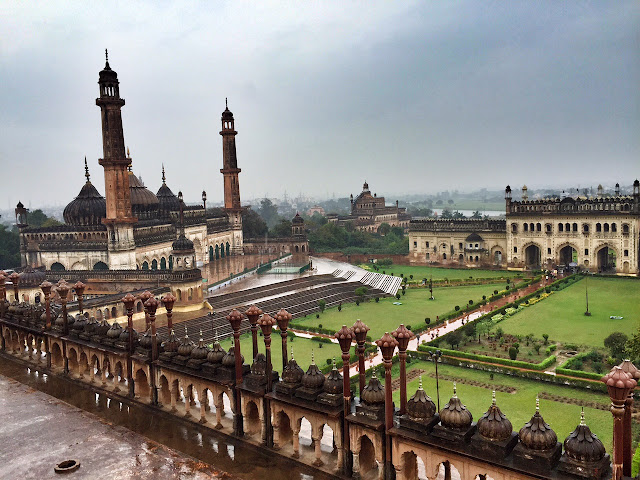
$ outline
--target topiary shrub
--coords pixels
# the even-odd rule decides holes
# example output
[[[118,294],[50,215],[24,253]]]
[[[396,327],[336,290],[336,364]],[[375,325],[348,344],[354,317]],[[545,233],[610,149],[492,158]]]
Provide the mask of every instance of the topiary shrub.
[[[326,364],[329,365],[333,364],[332,363],[332,360],[329,358],[326,359]]]
[[[454,308],[455,311],[459,311],[460,309],[460,308],[457,304]]]
[[[375,298],[375,302],[378,303],[380,299],[377,295]]]
[[[320,314],[316,314],[316,319],[319,319],[320,318]]]
[[[358,298],[355,302],[356,306],[359,306],[360,305],[360,301]]]
[[[320,324],[318,324],[318,328],[323,328],[323,326],[320,322]]]
[[[516,360],[518,354],[518,350],[514,347],[510,347],[509,350],[509,356],[511,360]]]

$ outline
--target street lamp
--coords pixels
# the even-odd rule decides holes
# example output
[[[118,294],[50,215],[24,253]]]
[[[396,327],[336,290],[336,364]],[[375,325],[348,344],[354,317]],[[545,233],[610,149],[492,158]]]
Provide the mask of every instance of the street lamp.
[[[206,202],[207,198],[206,191],[203,190],[202,195],[203,207],[206,213]]]
[[[441,360],[442,353],[439,349],[434,352],[430,352],[428,353],[430,360],[434,361],[435,365],[436,380],[437,400],[437,407],[439,412],[440,410],[439,385],[438,364]]]

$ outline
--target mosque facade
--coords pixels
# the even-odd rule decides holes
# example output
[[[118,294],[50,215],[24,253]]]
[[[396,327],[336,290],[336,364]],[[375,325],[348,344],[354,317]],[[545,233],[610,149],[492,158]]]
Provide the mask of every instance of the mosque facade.
[[[168,185],[163,165],[161,186],[154,195],[132,171],[133,161],[125,146],[121,113],[125,101],[120,95],[117,73],[111,69],[107,58],[105,67],[99,74],[99,96],[95,101],[101,110],[103,149],[103,158],[98,162],[104,169],[105,197],[101,196],[90,180],[89,170],[85,159],[86,182],[75,199],[64,208],[64,224],[56,227],[38,228],[29,226],[27,209],[20,202],[16,209],[16,221],[20,234],[21,263],[23,267],[43,267],[47,270],[188,270],[226,256],[243,254],[242,211],[240,200],[239,173],[237,163],[233,113],[227,107],[221,115],[223,152],[224,209],[206,209],[206,192],[202,192],[203,205],[189,206],[184,204],[181,191],[176,195]]]

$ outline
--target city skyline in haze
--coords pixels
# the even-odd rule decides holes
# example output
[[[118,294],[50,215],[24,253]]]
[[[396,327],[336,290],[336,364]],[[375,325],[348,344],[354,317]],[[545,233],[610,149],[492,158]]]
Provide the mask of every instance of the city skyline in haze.
[[[357,195],[364,180],[389,202],[398,194],[431,194],[444,190],[465,190],[553,186],[629,185],[639,175],[640,141],[640,58],[636,44],[640,5],[632,1],[610,4],[605,2],[488,4],[480,2],[416,3],[357,2],[345,4],[250,3],[163,5],[147,2],[85,5],[53,2],[42,5],[4,3],[0,23],[7,34],[1,45],[0,67],[3,73],[0,156],[4,177],[2,197],[12,204],[62,205],[74,199],[84,182],[84,156],[88,159],[93,184],[104,194],[100,114],[96,105],[98,72],[104,67],[104,48],[120,81],[125,142],[131,151],[133,170],[155,194],[161,184],[162,163],[172,191],[182,190],[188,203],[197,202],[204,188],[210,202],[222,201],[220,116],[227,96],[236,126],[241,199],[303,194],[313,197]]]

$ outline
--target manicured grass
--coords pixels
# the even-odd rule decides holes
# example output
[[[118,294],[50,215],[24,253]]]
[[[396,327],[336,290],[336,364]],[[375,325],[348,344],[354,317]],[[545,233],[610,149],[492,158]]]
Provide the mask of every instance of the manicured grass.
[[[327,310],[316,320],[315,315],[311,315],[306,318],[296,319],[296,324],[315,326],[322,324],[322,328],[339,330],[343,324],[350,326],[359,318],[371,328],[369,334],[374,340],[381,337],[385,331],[395,330],[400,323],[417,327],[424,324],[424,319],[429,316],[434,324],[437,316],[449,312],[457,305],[463,308],[471,299],[476,303],[481,300],[483,295],[490,296],[495,289],[501,289],[506,285],[498,284],[486,284],[469,286],[451,287],[434,287],[434,294],[435,300],[429,300],[429,291],[425,289],[408,288],[405,295],[398,300],[393,297],[380,299],[379,303],[372,301],[361,303],[359,307],[351,303],[343,305],[341,313],[335,307]],[[392,305],[398,301],[403,305]]]
[[[548,298],[527,308],[498,324],[506,333],[526,335],[533,332],[537,338],[546,332],[552,340],[603,348],[603,341],[610,333],[618,331],[626,333],[629,337],[637,330],[640,319],[640,281],[634,279],[596,278],[585,279],[555,293]],[[589,310],[592,316],[585,316],[585,287],[588,281]],[[611,315],[625,317],[620,320],[609,319]]]
[[[482,382],[489,385],[502,385],[515,388],[518,392],[511,394],[496,391],[497,404],[511,422],[516,433],[528,421],[535,412],[535,397],[540,392],[609,405],[607,394],[593,392],[498,374],[494,374],[494,379],[490,380],[490,373],[472,370],[446,365],[439,365],[438,370],[439,374]],[[540,411],[545,420],[553,429],[561,442],[579,425],[581,406],[562,403],[556,401],[540,399]],[[457,383],[457,395],[473,415],[474,422],[478,420],[491,405],[491,389]],[[609,411],[585,407],[586,423],[604,444],[608,453],[612,454],[612,416]],[[418,368],[427,371],[423,376],[423,388],[436,404],[436,380],[428,374],[435,371],[433,363],[420,361],[409,364],[409,369]],[[445,381],[440,379],[440,403],[441,409],[447,403],[453,392],[451,381]],[[418,378],[408,383],[407,390],[409,399],[418,388]],[[399,389],[392,395],[397,407],[399,404]]]
[[[420,281],[425,278],[429,279],[431,277],[435,280],[441,280],[445,279],[454,280],[467,280],[471,277],[476,278],[494,278],[498,279],[503,278],[513,278],[519,275],[522,276],[521,272],[503,270],[467,269],[456,269],[439,267],[419,266],[410,266],[393,264],[390,266],[379,266],[378,274],[384,271],[388,274],[392,273],[396,276],[403,274],[407,277],[413,274],[413,281]],[[374,272],[370,264],[360,266]]]
[[[326,365],[326,360],[335,357],[337,361],[341,359],[341,351],[337,343],[323,344],[321,348],[319,347],[320,343],[306,338],[296,337],[294,340],[288,339],[288,354],[290,358],[292,346],[295,359],[299,366],[306,371],[311,361],[311,354],[312,348],[314,355],[316,364],[320,367]],[[280,334],[278,330],[274,330],[271,343],[272,361],[273,368],[280,373],[282,372],[282,351]],[[241,352],[245,359],[245,363],[252,364],[252,338],[250,334],[243,334],[240,339],[241,345]],[[264,337],[258,336],[258,349],[259,353],[265,353]],[[222,347],[227,351],[233,344],[233,339],[226,339],[220,342]]]

